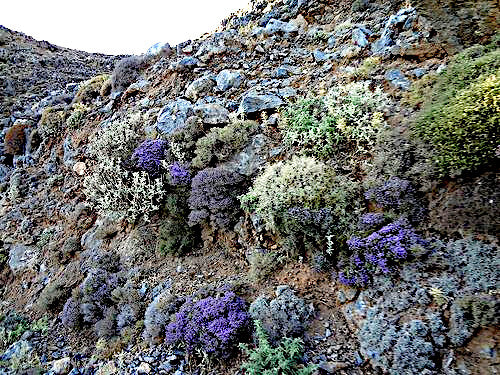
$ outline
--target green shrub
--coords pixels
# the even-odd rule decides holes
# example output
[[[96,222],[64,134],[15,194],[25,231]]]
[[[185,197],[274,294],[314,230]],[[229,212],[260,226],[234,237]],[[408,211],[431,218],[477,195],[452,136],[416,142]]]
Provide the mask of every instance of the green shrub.
[[[81,125],[86,113],[89,109],[89,108],[81,103],[75,103],[73,106],[73,110],[70,116],[67,118],[66,123],[69,128],[77,128]]]
[[[172,212],[162,221],[159,227],[156,248],[162,254],[177,255],[175,256],[181,255],[193,249],[196,243],[195,231],[190,226],[189,228],[187,217],[188,211],[186,210],[176,214]],[[175,202],[179,205],[185,204],[185,202]]]
[[[288,161],[276,163],[267,167],[263,174],[257,177],[252,187],[248,193],[240,197],[243,208],[248,211],[254,211],[264,222],[268,230],[287,233],[291,232],[290,225],[285,224],[295,217],[300,217],[302,212],[295,213],[293,209],[305,209],[311,211],[328,208],[328,215],[334,216],[336,225],[345,227],[351,219],[350,215],[355,215],[357,210],[351,205],[357,184],[341,176],[336,176],[333,169],[324,163],[307,156],[297,157],[297,156]]]
[[[465,171],[473,171],[495,160],[500,132],[500,70],[495,74],[482,76],[465,88],[454,92],[454,96],[449,98],[445,97],[441,102],[431,104],[416,124],[416,132],[421,138],[434,146],[434,154],[432,158],[437,165],[442,174],[453,174]]]
[[[285,124],[283,130],[285,144],[290,147],[297,146],[307,154],[324,158],[328,158],[340,151],[347,151],[352,154],[363,153],[374,143],[379,129],[385,124],[382,112],[388,102],[387,96],[378,88],[372,91],[369,86],[369,82],[363,81],[333,88],[327,96],[300,100],[286,109],[284,113]]]
[[[380,67],[381,61],[382,61],[380,56],[371,56],[365,59],[364,59],[362,63],[356,68],[353,74],[354,77],[358,79],[369,79],[372,74]]]
[[[412,84],[409,90],[403,93],[402,103],[407,104],[413,107],[418,107],[430,99],[433,90],[439,76],[435,73],[432,72],[425,75],[421,78]]]
[[[257,130],[258,124],[253,121],[245,121],[241,122],[234,122],[222,128],[212,128],[207,135],[199,139],[196,143],[195,157],[192,162],[192,166],[196,168],[203,169],[207,167],[211,164],[228,160],[234,153],[246,145],[249,141],[251,135]]]
[[[66,115],[65,111],[59,108],[49,107],[44,109],[39,123],[39,130],[42,136],[46,138],[49,137],[54,137],[59,135],[64,127],[65,123]]]
[[[304,350],[303,341],[299,338],[292,339],[290,338],[284,338],[278,346],[274,348],[270,345],[268,337],[260,322],[256,320],[256,333],[259,346],[252,350],[249,349],[248,345],[240,344],[240,348],[242,348],[249,357],[249,361],[242,364],[241,368],[246,374],[253,375],[310,375],[316,370],[317,366],[313,365],[306,366],[302,363]]]
[[[108,74],[104,74],[92,78],[88,80],[81,83],[78,91],[74,99],[74,103],[90,103],[99,96],[100,96],[100,92],[103,85],[109,78]]]

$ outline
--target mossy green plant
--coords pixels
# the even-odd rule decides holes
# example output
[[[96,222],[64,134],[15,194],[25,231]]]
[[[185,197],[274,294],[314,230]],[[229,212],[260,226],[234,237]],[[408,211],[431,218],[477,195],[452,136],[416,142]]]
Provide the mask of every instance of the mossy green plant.
[[[59,108],[52,107],[48,107],[43,110],[41,118],[38,126],[41,134],[43,136],[46,138],[51,137],[55,137],[59,135],[64,127],[66,123],[66,113],[63,109]]]
[[[214,163],[228,160],[235,152],[239,150],[249,142],[250,136],[258,129],[258,124],[253,121],[236,121],[222,128],[214,128],[209,131],[207,135],[199,139],[196,143],[195,157],[192,162],[192,166],[199,169],[203,169]]]
[[[465,88],[455,92],[453,96],[429,107],[416,124],[416,131],[419,136],[434,146],[433,162],[437,164],[442,175],[458,174],[468,171],[474,171],[491,162],[497,157],[498,141],[500,134],[500,70],[494,74],[481,75],[476,81]]]
[[[85,81],[80,84],[79,89],[74,99],[74,103],[90,103],[95,99],[100,96],[101,89],[104,83],[109,79],[109,75],[105,74],[100,75]]]

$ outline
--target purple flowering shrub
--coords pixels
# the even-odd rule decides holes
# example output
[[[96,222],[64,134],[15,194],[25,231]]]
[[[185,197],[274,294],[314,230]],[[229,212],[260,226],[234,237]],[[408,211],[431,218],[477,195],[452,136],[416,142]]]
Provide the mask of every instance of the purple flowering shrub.
[[[170,180],[171,184],[174,185],[186,185],[190,184],[191,180],[191,176],[189,170],[183,166],[178,162],[175,162],[169,166]]]
[[[338,278],[343,284],[361,286],[367,285],[373,275],[382,273],[386,274],[394,272],[399,264],[411,258],[414,252],[419,248],[424,248],[429,244],[424,239],[417,234],[407,219],[401,218],[364,237],[352,236],[347,242],[351,256],[346,262],[340,262],[339,267],[342,271],[339,272]]]
[[[384,224],[386,224],[388,219],[386,215],[383,213],[376,212],[378,213],[367,213],[361,216],[358,221],[358,229],[361,231],[367,231],[376,229],[380,228]]]
[[[418,197],[417,192],[410,181],[401,179],[397,177],[392,177],[380,186],[370,189],[365,192],[365,198],[376,203],[377,206],[386,210],[390,210],[399,216],[404,215],[411,221],[414,223],[418,223],[424,219],[426,211],[420,198]]]
[[[251,320],[244,300],[238,297],[232,292],[227,292],[224,296],[216,298],[209,297],[198,300],[188,299],[175,316],[175,320],[166,326],[166,342],[175,345],[185,348],[190,353],[198,349],[208,354],[219,355],[223,357],[228,357],[236,346],[250,334]]]
[[[136,167],[141,170],[145,171],[152,176],[156,176],[159,175],[161,167],[161,161],[165,159],[165,155],[167,144],[165,140],[158,139],[156,140],[145,140],[142,144],[137,147],[132,156],[132,159],[136,161]]]
[[[237,197],[245,190],[245,177],[239,174],[220,168],[208,168],[196,174],[192,181],[191,188],[191,193],[188,202],[191,212],[189,215],[189,225],[193,226],[198,224],[209,223],[216,228],[228,229],[231,225],[235,223],[240,207]]]

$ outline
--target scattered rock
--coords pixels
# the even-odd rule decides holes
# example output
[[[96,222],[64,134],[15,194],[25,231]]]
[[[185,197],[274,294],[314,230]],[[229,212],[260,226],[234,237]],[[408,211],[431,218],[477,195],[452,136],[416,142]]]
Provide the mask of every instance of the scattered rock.
[[[409,80],[400,70],[396,69],[392,69],[392,70],[387,71],[385,75],[385,79],[390,83],[392,87],[405,91],[407,91],[410,87],[411,83]]]

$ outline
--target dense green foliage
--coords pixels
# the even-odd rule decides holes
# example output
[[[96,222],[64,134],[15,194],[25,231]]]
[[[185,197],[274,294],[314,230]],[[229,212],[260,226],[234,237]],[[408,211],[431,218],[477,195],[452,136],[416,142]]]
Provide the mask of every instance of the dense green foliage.
[[[346,151],[352,154],[367,152],[367,146],[374,144],[377,133],[384,123],[382,112],[388,102],[387,98],[380,88],[373,90],[369,87],[369,82],[356,82],[343,86],[335,87],[324,97],[302,99],[288,107],[284,112],[285,124],[283,129],[284,141],[289,147],[296,146],[307,154],[324,158],[328,158],[340,151]]]
[[[432,159],[437,165],[442,174],[452,174],[476,170],[494,160],[498,144],[500,122],[500,49],[488,52],[487,47],[477,46],[466,50],[454,58],[447,69],[438,77],[434,92],[430,100],[424,108],[415,125],[415,133],[425,141],[433,145],[434,151]]]
[[[235,122],[230,124],[223,128],[214,128],[209,131],[207,135],[199,139],[196,144],[195,157],[192,162],[192,166],[196,168],[202,169],[207,167],[214,162],[220,162],[228,160],[235,152],[239,150],[248,143],[251,134],[255,132],[258,126],[257,122],[251,121],[246,121],[242,122]]]
[[[249,350],[248,345],[239,345],[246,353],[249,357],[249,361],[242,364],[241,368],[245,370],[247,374],[252,375],[311,375],[317,367],[312,365],[306,366],[302,363],[302,359],[304,350],[302,340],[298,338],[293,339],[285,337],[275,349],[270,345],[268,337],[260,322],[256,320],[256,332],[259,346],[252,350]]]

